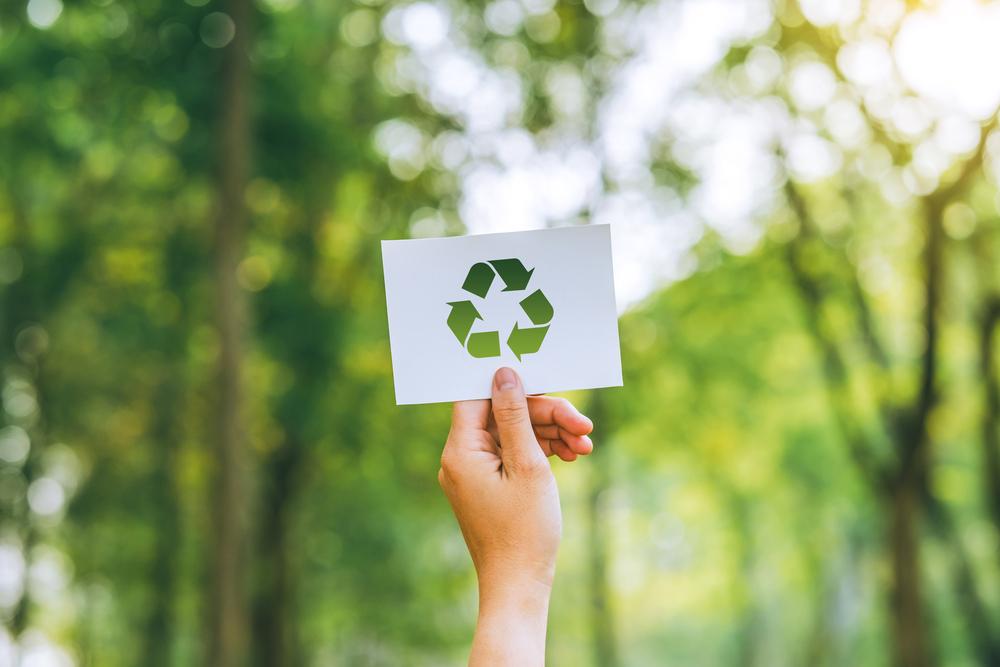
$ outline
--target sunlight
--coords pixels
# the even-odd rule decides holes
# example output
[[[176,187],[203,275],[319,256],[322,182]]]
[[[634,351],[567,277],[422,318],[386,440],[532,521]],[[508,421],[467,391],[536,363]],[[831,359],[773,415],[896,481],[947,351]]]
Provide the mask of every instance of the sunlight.
[[[996,63],[1000,61],[1000,5],[976,3],[970,0],[952,0],[943,2],[936,9],[917,11],[905,19],[894,45],[893,53],[903,79],[918,93],[944,109],[959,111],[981,120],[991,116],[1000,104],[1000,79],[996,75]]]

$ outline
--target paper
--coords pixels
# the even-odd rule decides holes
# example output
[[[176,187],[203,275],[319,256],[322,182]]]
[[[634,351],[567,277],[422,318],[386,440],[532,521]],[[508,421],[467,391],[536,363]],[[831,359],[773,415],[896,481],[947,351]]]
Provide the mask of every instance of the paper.
[[[432,239],[381,241],[394,383],[397,405],[489,398],[493,373],[501,366],[513,367],[522,376],[528,394],[623,385],[622,378],[609,226],[589,225],[545,230]]]

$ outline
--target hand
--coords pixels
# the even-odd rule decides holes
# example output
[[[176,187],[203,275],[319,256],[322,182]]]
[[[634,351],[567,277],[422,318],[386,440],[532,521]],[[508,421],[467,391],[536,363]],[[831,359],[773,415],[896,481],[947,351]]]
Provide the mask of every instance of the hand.
[[[470,664],[509,665],[543,664],[544,656],[545,623],[561,529],[561,514],[557,489],[546,455],[556,455],[568,462],[591,452],[593,446],[587,435],[592,429],[592,423],[567,401],[548,397],[526,397],[519,376],[510,368],[502,368],[495,374],[492,400],[455,402],[451,429],[442,456],[439,480],[454,510],[477,572],[480,592],[480,611]]]

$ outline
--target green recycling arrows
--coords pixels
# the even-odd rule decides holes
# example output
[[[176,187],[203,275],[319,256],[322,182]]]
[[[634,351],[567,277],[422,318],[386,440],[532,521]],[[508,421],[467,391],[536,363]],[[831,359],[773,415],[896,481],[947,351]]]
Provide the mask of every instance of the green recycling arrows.
[[[478,332],[471,335],[468,342],[468,350],[473,357],[480,358],[493,357],[500,356],[500,350],[499,335],[497,331],[489,331],[485,332]]]
[[[482,317],[470,301],[459,301],[448,303],[452,308],[447,321],[449,327],[456,337],[464,343],[476,319],[482,319]]]
[[[489,263],[497,272],[506,285],[503,291],[513,291],[522,290],[526,288],[534,269],[527,270],[519,259],[503,259],[499,260],[491,260]]]
[[[526,290],[534,269],[527,269],[519,258],[507,258],[478,262],[472,265],[462,285],[463,290],[484,300],[487,296],[496,276],[505,284],[502,291],[507,292]],[[507,339],[507,345],[520,361],[525,354],[532,354],[539,351],[547,333],[555,311],[542,291],[537,289],[519,302],[523,311],[536,327],[522,327],[516,321]],[[451,307],[446,324],[464,348],[475,358],[497,357],[501,355],[499,331],[471,332],[475,322],[483,319],[471,300],[446,302]]]
[[[462,286],[467,291],[481,298],[485,298],[494,279],[494,273],[489,264],[483,263],[476,263],[470,269],[466,279]]]
[[[520,328],[516,322],[507,342],[509,347],[515,354],[520,361],[523,354],[534,353],[538,351],[548,330],[548,326],[529,328]]]
[[[535,325],[541,325],[550,322],[554,314],[553,308],[541,290],[537,290],[531,294],[520,302],[521,307]]]

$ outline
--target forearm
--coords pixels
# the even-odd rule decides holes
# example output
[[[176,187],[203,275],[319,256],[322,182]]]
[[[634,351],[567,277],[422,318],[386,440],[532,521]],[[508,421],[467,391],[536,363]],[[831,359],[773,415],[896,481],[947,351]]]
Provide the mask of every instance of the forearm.
[[[516,585],[511,584],[492,586],[481,581],[479,614],[469,662],[470,667],[500,666],[533,667],[544,665],[547,612],[551,587],[543,583],[534,581]]]

